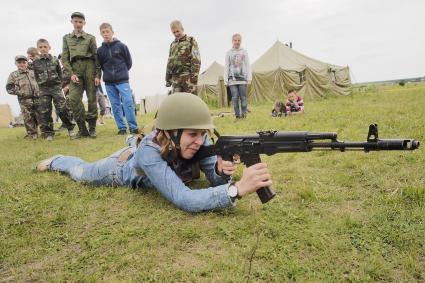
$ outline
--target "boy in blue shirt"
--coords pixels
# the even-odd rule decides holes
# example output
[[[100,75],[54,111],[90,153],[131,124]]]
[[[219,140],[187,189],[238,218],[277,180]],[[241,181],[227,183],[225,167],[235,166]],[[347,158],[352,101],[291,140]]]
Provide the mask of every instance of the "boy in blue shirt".
[[[132,65],[132,61],[130,53],[126,45],[120,41],[113,37],[114,33],[111,25],[107,23],[100,24],[100,32],[104,40],[104,41],[97,51],[98,58],[103,72],[103,79],[105,83],[105,88],[111,104],[113,113],[118,129],[118,135],[125,135],[127,132],[127,126],[124,120],[124,113],[130,133],[134,134],[138,134],[138,129],[132,97],[132,91],[129,84],[129,71]]]

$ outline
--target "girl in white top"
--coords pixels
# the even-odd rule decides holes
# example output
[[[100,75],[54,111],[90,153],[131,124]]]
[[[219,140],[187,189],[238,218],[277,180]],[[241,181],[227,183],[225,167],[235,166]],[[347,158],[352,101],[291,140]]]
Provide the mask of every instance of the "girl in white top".
[[[225,85],[229,86],[232,97],[236,118],[245,118],[247,110],[246,85],[251,83],[252,77],[250,63],[247,51],[241,47],[241,34],[234,34],[232,37],[233,48],[229,50],[226,54],[225,60],[224,75],[224,81]],[[239,98],[241,101],[241,108],[240,110],[239,103]],[[242,113],[239,111],[242,110]]]

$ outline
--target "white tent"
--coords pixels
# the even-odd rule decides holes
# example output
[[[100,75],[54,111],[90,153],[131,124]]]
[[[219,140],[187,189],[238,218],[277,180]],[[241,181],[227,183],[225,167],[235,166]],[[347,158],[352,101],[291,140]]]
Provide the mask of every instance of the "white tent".
[[[140,107],[140,111],[142,115],[147,113],[154,112],[159,108],[159,106],[162,102],[167,96],[167,94],[157,94],[159,95],[147,96],[141,99]]]
[[[12,113],[11,108],[8,104],[0,104],[0,127],[8,127],[9,124],[14,122],[14,118]]]
[[[206,70],[199,75],[197,87],[197,92],[198,96],[208,103],[211,103],[215,105],[220,107],[227,106],[227,94],[226,89],[223,82],[224,66],[214,61]]]

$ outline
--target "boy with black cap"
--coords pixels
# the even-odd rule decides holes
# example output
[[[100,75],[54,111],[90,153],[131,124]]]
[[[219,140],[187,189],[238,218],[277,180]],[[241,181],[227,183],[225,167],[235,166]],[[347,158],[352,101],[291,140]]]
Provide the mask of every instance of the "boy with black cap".
[[[96,96],[96,86],[100,84],[101,70],[96,53],[97,49],[95,37],[84,32],[83,28],[85,24],[85,15],[79,12],[74,12],[71,16],[71,22],[74,27],[74,31],[68,34],[63,37],[63,44],[62,61],[64,69],[64,73],[70,75],[69,97],[72,111],[79,130],[75,138],[87,137],[96,138],[96,122],[98,114]],[[86,113],[82,100],[82,95],[85,90],[88,100],[88,110]],[[88,122],[89,130],[85,125],[86,120]]]

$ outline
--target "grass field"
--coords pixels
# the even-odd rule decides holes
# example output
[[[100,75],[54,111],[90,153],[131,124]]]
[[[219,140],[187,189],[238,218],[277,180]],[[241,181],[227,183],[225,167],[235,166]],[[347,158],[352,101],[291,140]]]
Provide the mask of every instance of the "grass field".
[[[30,170],[35,162],[59,153],[79,156],[89,161],[99,160],[124,145],[124,137],[117,136],[113,120],[107,120],[107,125],[98,128],[98,139],[70,141],[63,133],[52,142],[23,140],[24,129],[0,129],[0,282],[19,281],[71,281],[94,282],[98,281],[169,282],[279,282],[288,281],[311,282],[368,282],[372,281],[425,282],[425,152],[423,148],[413,152],[322,152],[283,154],[263,158],[271,169],[277,197],[263,206],[254,194],[239,201],[235,209],[191,215],[177,209],[153,190],[143,192],[126,188],[95,188],[75,183],[66,176],[54,173],[35,173]],[[298,117],[270,118],[271,105],[249,106],[251,112],[246,120],[235,122],[233,117],[216,118],[215,122],[221,134],[252,133],[260,129],[336,132],[341,140],[365,141],[369,122],[378,122],[381,138],[412,138],[425,142],[425,85],[417,85],[368,88],[347,97],[335,97],[306,103],[306,114]],[[199,187],[208,183],[203,179],[193,185]],[[150,115],[139,120],[145,123],[151,119]]]

